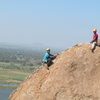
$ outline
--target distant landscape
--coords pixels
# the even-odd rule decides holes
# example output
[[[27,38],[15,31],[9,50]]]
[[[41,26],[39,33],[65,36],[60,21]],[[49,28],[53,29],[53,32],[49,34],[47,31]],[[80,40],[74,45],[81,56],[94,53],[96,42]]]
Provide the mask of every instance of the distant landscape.
[[[42,64],[42,62],[43,56],[45,52],[45,47],[44,49],[42,48],[37,48],[33,47],[36,49],[30,48],[32,47],[19,46],[0,44],[0,83],[21,83],[25,78],[29,76],[29,74],[34,73],[35,70],[39,68]],[[53,50],[52,49],[52,53],[56,52],[56,49],[55,51]]]
[[[30,49],[23,47],[18,47],[3,45],[1,45],[0,48],[0,83],[19,83],[25,79],[28,75],[32,73],[42,65],[42,60],[44,52],[42,51],[40,51],[36,50],[38,51],[28,48]]]

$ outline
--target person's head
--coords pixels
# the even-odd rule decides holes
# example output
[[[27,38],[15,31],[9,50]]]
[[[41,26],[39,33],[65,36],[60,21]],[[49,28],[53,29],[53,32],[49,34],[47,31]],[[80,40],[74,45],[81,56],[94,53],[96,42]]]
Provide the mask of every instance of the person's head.
[[[94,34],[96,34],[97,30],[98,29],[94,29],[92,30]]]
[[[46,51],[48,53],[50,53],[50,48],[47,48]]]

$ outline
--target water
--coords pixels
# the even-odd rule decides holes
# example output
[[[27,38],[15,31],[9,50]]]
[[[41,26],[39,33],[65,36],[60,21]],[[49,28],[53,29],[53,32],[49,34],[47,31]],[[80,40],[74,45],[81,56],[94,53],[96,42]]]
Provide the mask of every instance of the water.
[[[13,89],[4,89],[0,88],[0,100],[8,100],[9,95],[12,93]]]
[[[0,88],[0,100],[8,100],[8,98],[13,91],[15,90],[11,88],[16,87],[17,87],[17,84],[8,84],[0,83],[0,86],[5,87],[10,87],[8,88]]]
[[[0,86],[5,87],[17,87],[19,85],[17,84],[8,84],[0,83]]]

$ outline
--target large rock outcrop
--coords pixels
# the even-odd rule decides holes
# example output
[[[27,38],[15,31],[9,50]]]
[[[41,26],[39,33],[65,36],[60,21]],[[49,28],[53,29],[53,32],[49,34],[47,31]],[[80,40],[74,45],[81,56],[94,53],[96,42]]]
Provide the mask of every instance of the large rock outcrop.
[[[94,53],[93,54],[90,50],[90,44],[78,44],[64,51],[59,55],[55,61],[55,63],[50,67],[50,71],[49,71],[45,69],[47,68],[43,67],[37,71],[21,84],[14,93],[10,96],[10,100],[100,100],[100,47],[97,47]]]

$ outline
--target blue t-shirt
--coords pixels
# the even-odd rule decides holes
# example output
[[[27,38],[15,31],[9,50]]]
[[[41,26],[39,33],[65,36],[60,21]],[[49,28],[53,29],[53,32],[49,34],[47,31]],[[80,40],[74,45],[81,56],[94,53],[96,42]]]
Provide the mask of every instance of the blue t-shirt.
[[[43,58],[43,62],[47,62],[48,58],[50,58],[51,54],[49,53],[45,53],[44,57]]]

